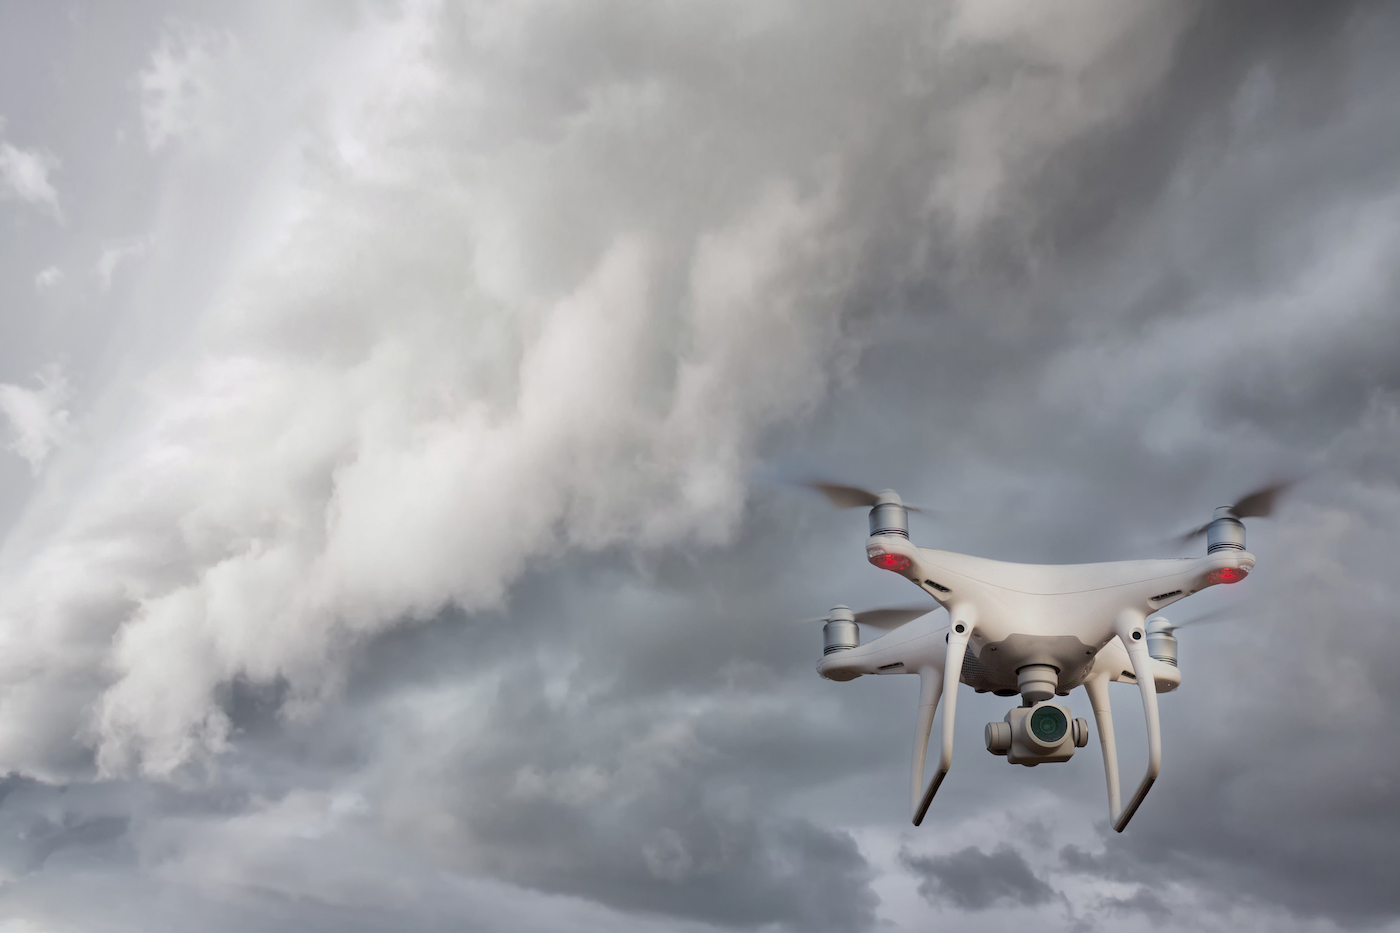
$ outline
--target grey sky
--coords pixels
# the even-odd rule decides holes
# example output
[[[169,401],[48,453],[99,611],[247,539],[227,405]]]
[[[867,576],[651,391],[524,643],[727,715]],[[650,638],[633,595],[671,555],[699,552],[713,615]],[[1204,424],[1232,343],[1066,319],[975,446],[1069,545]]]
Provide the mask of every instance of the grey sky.
[[[994,2],[585,4],[456,2],[43,4],[0,5],[0,528],[0,933],[132,930],[717,930],[1000,929],[1035,918],[1046,930],[1400,930],[1394,870],[1400,831],[1395,553],[1400,519],[1400,108],[1397,10],[1375,3]],[[1228,618],[1181,633],[1182,689],[1163,700],[1166,768],[1126,835],[1110,832],[1096,750],[1062,765],[1022,770],[981,752],[981,729],[1008,701],[969,695],[960,703],[956,765],[922,829],[908,826],[906,787],[916,685],[901,677],[821,682],[815,617],[832,605],[906,604],[920,596],[862,562],[863,522],[777,481],[812,472],[899,491],[943,511],[914,525],[916,542],[1004,559],[1063,562],[1153,556],[1219,504],[1274,478],[1302,478],[1276,518],[1249,525],[1260,568],[1244,584],[1182,603],[1179,618],[1230,606]],[[1128,773],[1143,760],[1133,695],[1116,694]]]

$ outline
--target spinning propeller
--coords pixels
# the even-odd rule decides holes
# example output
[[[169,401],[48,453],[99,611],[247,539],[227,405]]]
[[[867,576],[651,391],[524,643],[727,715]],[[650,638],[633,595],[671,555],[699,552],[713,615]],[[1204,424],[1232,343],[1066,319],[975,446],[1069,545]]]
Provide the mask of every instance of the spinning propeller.
[[[898,504],[908,511],[924,514],[931,514],[929,510],[903,502],[894,490],[884,490],[878,493],[856,486],[838,484],[812,479],[797,481],[797,484],[821,493],[834,506],[841,509],[865,507],[870,508],[883,504]]]
[[[1225,517],[1239,519],[1270,516],[1278,496],[1293,484],[1289,481],[1276,483],[1246,495],[1233,505],[1217,509],[1214,518]],[[1211,523],[1209,522],[1175,539],[1179,545],[1183,545],[1207,533]]]
[[[850,621],[884,631],[891,631],[919,617],[940,608],[935,605],[877,608],[854,612],[844,605],[835,606],[827,616],[810,620],[823,622]]]
[[[1150,657],[1177,667],[1177,643],[1174,633],[1177,629],[1207,623],[1243,617],[1236,611],[1236,607],[1224,606],[1213,610],[1178,624],[1173,623],[1163,616],[1155,616],[1147,620],[1145,630]]]
[[[1167,623],[1171,630],[1203,624],[1236,619],[1249,618],[1239,613],[1236,607],[1221,607],[1190,619],[1181,623]]]

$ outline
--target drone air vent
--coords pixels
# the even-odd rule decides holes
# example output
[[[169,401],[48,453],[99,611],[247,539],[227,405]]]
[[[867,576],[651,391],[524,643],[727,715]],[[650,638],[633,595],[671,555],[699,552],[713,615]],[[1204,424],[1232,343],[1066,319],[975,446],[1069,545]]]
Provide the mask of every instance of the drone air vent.
[[[882,665],[876,669],[880,671],[892,671],[898,669],[902,669],[904,666],[904,662],[893,662],[893,663]]]
[[[1155,602],[1181,595],[1183,591],[1180,588],[1172,591],[1157,595],[1150,598],[1150,601]]]
[[[964,655],[960,679],[964,683],[970,686],[978,693],[996,692],[1012,688],[1012,684],[998,677],[980,662],[979,658],[971,651],[967,651]],[[1012,689],[1010,693],[997,695],[1014,695],[1019,693],[1019,689]]]
[[[942,593],[950,593],[950,588],[941,585],[931,580],[925,580],[924,583],[935,590]]]

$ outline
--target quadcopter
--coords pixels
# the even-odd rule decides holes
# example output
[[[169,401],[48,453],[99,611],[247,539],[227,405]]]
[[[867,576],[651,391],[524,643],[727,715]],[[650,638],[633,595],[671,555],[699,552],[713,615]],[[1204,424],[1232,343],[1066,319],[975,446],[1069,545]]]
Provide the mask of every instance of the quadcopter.
[[[1020,698],[1020,705],[984,728],[987,751],[1024,766],[1067,761],[1088,742],[1088,723],[1055,700],[1082,685],[1088,696],[1102,748],[1111,821],[1116,832],[1123,832],[1159,775],[1162,751],[1157,694],[1174,691],[1181,683],[1173,625],[1155,613],[1210,586],[1240,582],[1255,568],[1255,556],[1246,550],[1244,518],[1268,516],[1284,484],[1273,485],[1215,510],[1211,521],[1181,537],[1181,543],[1205,536],[1206,556],[1064,565],[1010,563],[916,546],[909,540],[908,511],[922,511],[904,503],[893,489],[875,493],[856,487],[813,481],[803,484],[822,492],[833,505],[845,508],[869,506],[868,562],[910,580],[950,613],[946,625],[935,627],[931,606],[854,611],[838,605],[824,619],[824,654],[817,670],[826,679],[846,682],[862,675],[918,674],[921,686],[911,777],[912,823],[920,825],[951,766],[958,684],[963,682],[978,692]],[[1138,685],[1148,736],[1148,766],[1130,801],[1123,807],[1108,685],[1112,681]],[[940,756],[936,773],[925,787],[923,777],[934,716],[943,707]],[[861,625],[883,632],[865,645],[860,642]]]

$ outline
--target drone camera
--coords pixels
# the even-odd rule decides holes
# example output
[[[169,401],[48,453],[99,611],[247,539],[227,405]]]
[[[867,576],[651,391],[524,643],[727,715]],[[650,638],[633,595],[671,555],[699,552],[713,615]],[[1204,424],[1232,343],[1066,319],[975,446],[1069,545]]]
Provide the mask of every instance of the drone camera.
[[[1071,717],[1069,708],[1045,700],[1032,706],[1015,708],[1008,712],[1003,722],[988,723],[985,729],[986,746],[991,753],[1006,756],[1009,762],[1032,767],[1039,764],[1067,761],[1073,756],[1075,748],[1084,746],[1088,739],[1088,725],[1085,719]]]

